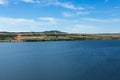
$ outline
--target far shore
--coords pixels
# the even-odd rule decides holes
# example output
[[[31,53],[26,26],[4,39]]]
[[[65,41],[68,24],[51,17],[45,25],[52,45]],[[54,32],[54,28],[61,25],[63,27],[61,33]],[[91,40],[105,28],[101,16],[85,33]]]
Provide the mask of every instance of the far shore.
[[[67,41],[82,40],[120,40],[120,34],[116,33],[117,34],[71,34],[63,32],[57,31],[48,31],[46,32],[22,32],[18,33],[12,32],[0,32],[0,42],[36,42],[51,41]]]

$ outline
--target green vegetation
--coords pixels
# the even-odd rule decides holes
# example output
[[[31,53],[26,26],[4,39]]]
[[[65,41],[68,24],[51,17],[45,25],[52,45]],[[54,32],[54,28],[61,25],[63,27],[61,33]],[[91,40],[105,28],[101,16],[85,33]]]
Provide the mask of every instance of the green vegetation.
[[[36,42],[41,41],[61,41],[65,40],[63,41],[74,40],[120,40],[120,34],[69,34],[64,32],[56,31],[46,31],[44,32],[21,32],[17,33],[13,32],[0,32],[0,42],[7,42],[14,41],[12,42],[16,41],[16,36],[19,34],[21,34],[22,38],[21,41],[26,42],[34,42],[38,41]]]
[[[16,35],[4,34],[0,34],[0,41],[3,42],[8,42],[14,40],[15,40]]]

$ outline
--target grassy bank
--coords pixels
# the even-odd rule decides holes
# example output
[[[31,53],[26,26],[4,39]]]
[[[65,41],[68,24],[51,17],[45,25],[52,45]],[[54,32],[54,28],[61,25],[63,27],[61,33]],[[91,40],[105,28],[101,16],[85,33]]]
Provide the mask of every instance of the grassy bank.
[[[52,33],[54,32],[50,33],[45,33],[33,32],[35,33],[31,32],[33,33],[28,32],[24,32],[24,33],[4,33],[0,34],[0,42],[12,42],[16,41],[16,36],[19,34],[22,36],[21,39],[22,42],[34,42],[38,41],[36,42],[43,41],[61,41],[76,40],[120,40],[120,34],[75,34],[61,33]]]

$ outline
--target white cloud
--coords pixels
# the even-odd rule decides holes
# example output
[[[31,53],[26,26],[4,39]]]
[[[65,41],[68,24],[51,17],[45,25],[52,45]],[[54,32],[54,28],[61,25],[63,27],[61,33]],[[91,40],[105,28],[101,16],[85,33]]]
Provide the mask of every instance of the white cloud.
[[[92,33],[93,31],[93,29],[94,31],[96,27],[88,25],[79,24],[75,24],[71,26],[73,28],[68,29],[68,32],[75,33]]]
[[[7,0],[0,0],[0,5],[5,5],[9,2]]]
[[[79,6],[77,7],[74,5],[70,3],[66,2],[61,2],[58,0],[22,0],[23,2],[30,3],[36,3],[41,5],[42,6],[50,6],[48,5],[59,6],[67,9],[76,10],[83,10],[84,8]]]
[[[55,5],[63,7],[68,9],[75,10],[84,10],[86,8],[81,7],[77,7],[72,4],[68,3],[56,2]]]
[[[40,20],[50,22],[54,24],[55,23],[57,23],[58,19],[51,17],[42,17],[38,19]]]
[[[90,18],[84,18],[82,19],[88,21],[92,22],[96,22],[107,23],[114,23],[112,22],[116,23],[114,22],[120,22],[120,21],[119,17],[117,20],[117,18],[107,19],[102,19]]]
[[[27,31],[32,30],[35,28],[39,28],[49,26],[49,27],[57,24],[57,19],[48,17],[44,17],[43,19],[43,17],[35,20],[34,19],[30,19],[18,18],[12,18],[4,17],[0,17],[0,27],[2,30],[0,30],[0,31],[4,31],[3,30],[6,31],[25,31],[23,30]]]
[[[35,3],[35,1],[33,0],[22,0],[23,2],[30,3]]]
[[[76,16],[89,14],[91,13],[88,11],[87,12],[83,11],[77,11],[75,12],[63,12],[63,14],[62,12],[63,16],[68,17]]]
[[[35,21],[31,19],[27,19],[19,18],[12,18],[0,17],[0,23],[5,25],[9,25],[7,24],[12,25],[25,24],[23,23],[28,24],[36,22]]]
[[[63,14],[62,12],[63,16],[68,17],[70,17],[74,15],[73,13],[67,12],[63,12]]]
[[[87,12],[83,11],[79,11],[75,14],[77,15],[81,15],[90,14],[90,12],[88,10]]]
[[[62,2],[59,0],[16,0],[18,1],[13,0],[12,3],[18,2],[17,3],[18,5],[19,2],[32,3],[37,4],[41,6],[53,6],[65,8],[74,12],[70,13],[72,12],[63,12],[63,16],[67,16],[68,17],[76,15],[77,16],[78,15],[85,14],[89,14],[87,12],[83,12],[85,9],[86,11],[86,8],[79,6],[77,6],[69,2]],[[0,0],[0,4],[3,5],[8,3],[9,2],[10,4],[10,1],[6,0]]]
[[[81,19],[71,19],[73,20],[65,19],[60,19],[52,17],[41,17],[37,19],[33,19],[17,18],[1,17],[0,18],[0,31],[16,31],[14,32],[21,31],[38,31],[53,30],[57,30],[73,33],[96,33],[105,32],[103,33],[108,32],[115,32],[115,31],[119,32],[120,29],[119,28],[120,19],[104,19],[102,22],[102,19],[87,18]],[[113,27],[117,27],[115,28],[113,30]]]

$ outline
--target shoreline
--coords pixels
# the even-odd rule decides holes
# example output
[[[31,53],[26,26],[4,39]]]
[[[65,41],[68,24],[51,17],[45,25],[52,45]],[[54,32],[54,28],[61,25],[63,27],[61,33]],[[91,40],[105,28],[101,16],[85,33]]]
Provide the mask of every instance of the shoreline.
[[[101,39],[97,40],[93,39],[94,40],[54,40],[42,41],[23,41],[19,42],[13,41],[3,41],[1,42],[0,40],[0,43],[21,43],[28,42],[26,43],[33,42],[60,42],[67,41],[65,42],[74,41],[107,41],[105,40],[109,41],[113,40],[117,41],[120,40],[120,39],[110,39],[102,40],[104,39],[99,40]]]
[[[45,33],[47,32],[43,33],[39,32],[28,32],[14,33],[6,32],[2,32],[0,35],[0,42],[39,42],[54,41],[69,41],[84,40],[120,40],[120,36],[119,32],[118,34],[72,34],[59,32],[59,33],[54,32],[50,33],[51,32],[47,33],[49,32]]]

